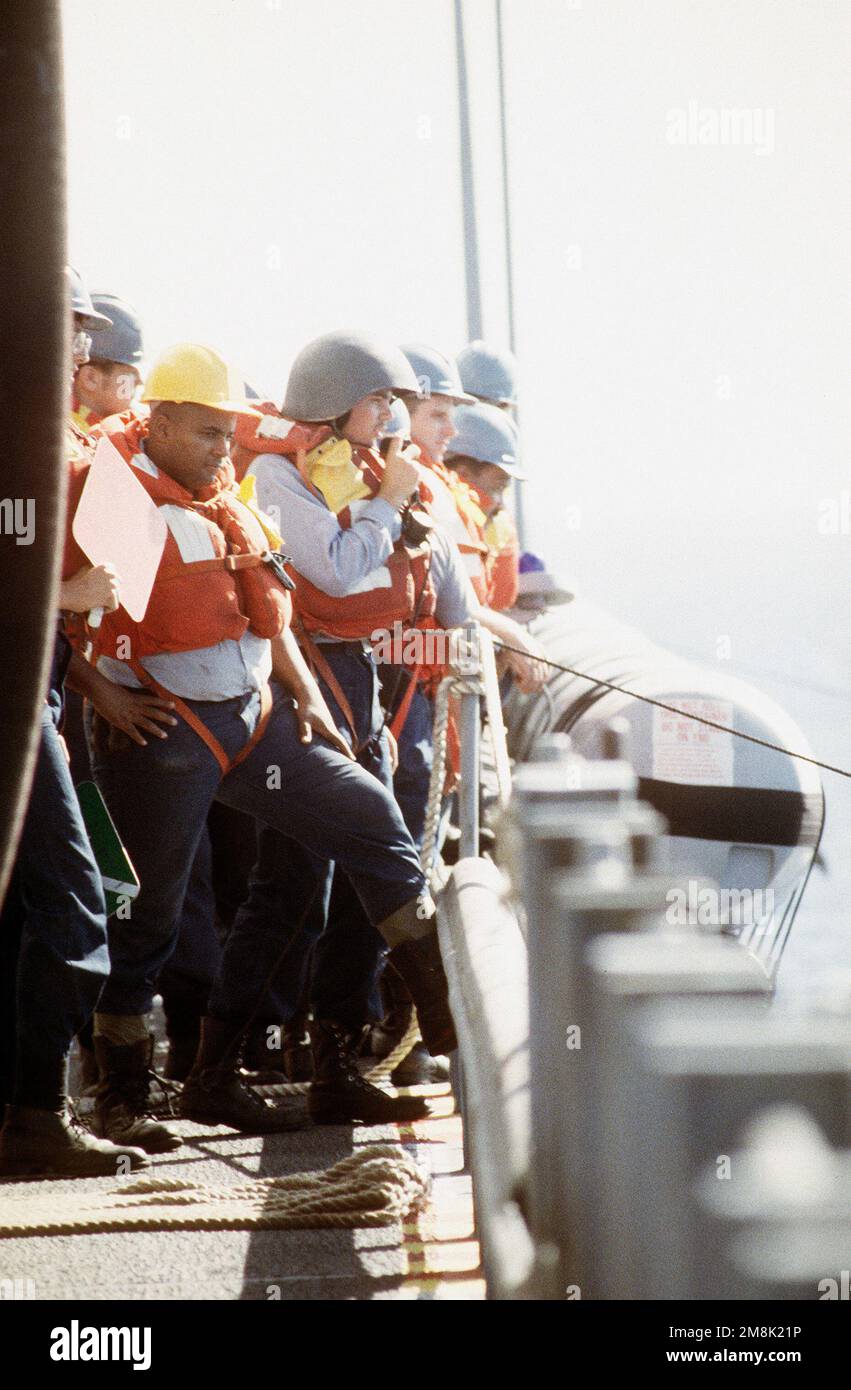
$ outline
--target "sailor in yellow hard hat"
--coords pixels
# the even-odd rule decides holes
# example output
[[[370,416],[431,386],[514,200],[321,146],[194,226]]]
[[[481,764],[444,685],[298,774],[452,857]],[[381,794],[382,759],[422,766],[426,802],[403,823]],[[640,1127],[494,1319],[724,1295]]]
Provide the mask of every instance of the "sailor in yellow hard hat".
[[[143,887],[133,906],[132,928],[114,932],[112,972],[99,1004],[94,1035],[101,1076],[93,1123],[98,1133],[157,1152],[173,1147],[174,1137],[146,1115],[151,1045],[146,1019],[158,974],[173,950],[190,870],[213,801],[218,799],[299,843],[317,859],[335,861],[349,877],[371,924],[382,935],[423,1016],[450,1035],[446,979],[435,963],[433,908],[414,846],[391,793],[353,759],[290,632],[290,594],[261,520],[238,497],[228,452],[237,414],[248,410],[240,378],[217,352],[198,344],[182,344],[163,355],[144,384],[149,419],[132,410],[100,427],[163,513],[170,531],[147,611],[137,624],[123,608],[105,616],[95,638],[98,674],[110,681],[148,687],[172,701],[177,720],[165,736],[122,741],[111,738],[107,719],[97,713],[92,724],[92,763],[95,776]],[[187,1119],[257,1132],[281,1131],[300,1123],[289,1111],[271,1108],[245,1084],[238,1068],[240,1039],[280,951],[283,926],[273,913],[253,933],[231,934],[211,998],[198,1057],[182,1091],[181,1112]]]

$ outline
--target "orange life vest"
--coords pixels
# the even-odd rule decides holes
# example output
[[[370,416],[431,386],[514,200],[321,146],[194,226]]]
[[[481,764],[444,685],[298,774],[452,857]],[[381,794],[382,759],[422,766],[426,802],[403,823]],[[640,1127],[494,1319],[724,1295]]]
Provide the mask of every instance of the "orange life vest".
[[[490,608],[498,612],[511,608],[517,600],[519,576],[519,541],[514,521],[507,507],[479,488],[470,487],[487,518],[483,535],[490,549],[489,582],[487,603]]]
[[[414,548],[399,540],[383,565],[375,573],[375,585],[368,587],[369,575],[363,582],[364,588],[342,597],[330,596],[291,566],[296,585],[294,600],[296,619],[306,634],[320,632],[342,640],[368,639],[378,629],[391,630],[397,621],[405,625],[416,619],[417,626],[433,626],[436,596],[430,574],[430,546],[428,541]],[[265,405],[267,413],[259,422],[245,417],[237,423],[236,450],[238,464],[243,476],[254,457],[267,452],[281,456],[282,466],[296,468],[310,492],[326,501],[324,495],[311,481],[308,454],[335,436],[331,426],[289,421]],[[359,474],[366,501],[377,495],[381,485],[385,462],[377,451],[352,445],[352,460]],[[358,507],[364,503],[350,502],[335,513],[342,529],[348,529],[357,518]]]
[[[158,507],[168,507],[169,533],[145,617],[137,624],[122,607],[104,616],[95,636],[95,654],[124,658],[129,650],[134,662],[148,654],[196,650],[230,639],[239,640],[247,630],[264,639],[278,636],[291,620],[291,600],[271,569],[260,558],[269,549],[262,528],[252,513],[235,495],[233,468],[228,464],[221,469],[211,485],[195,496],[160,470],[155,477],[142,447],[149,423],[131,411],[104,421],[95,434],[105,434],[132,468],[135,476]],[[208,558],[192,559],[186,555],[200,548],[210,551]],[[198,519],[181,524],[182,511]]]
[[[437,478],[434,497],[430,509],[435,518],[444,528],[458,547],[477,597],[481,603],[487,603],[490,578],[490,555],[484,532],[486,518],[472,489],[456,472],[435,461],[422,445],[418,445],[420,452],[420,463]],[[441,505],[441,486],[444,497],[447,493],[455,511],[458,520],[453,525],[453,519],[446,516]]]
[[[230,454],[237,482],[241,482],[250,466],[258,454],[271,453],[295,458],[299,450],[309,451],[331,436],[333,430],[327,425],[292,421],[283,416],[271,402],[257,403],[261,418],[242,414],[238,416]]]

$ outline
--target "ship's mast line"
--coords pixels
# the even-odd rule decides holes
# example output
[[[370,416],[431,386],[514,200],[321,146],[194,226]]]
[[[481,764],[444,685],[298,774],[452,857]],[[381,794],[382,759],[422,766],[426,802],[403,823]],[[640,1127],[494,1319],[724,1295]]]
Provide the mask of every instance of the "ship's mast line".
[[[467,68],[462,0],[455,0],[454,8],[455,14],[456,57],[458,95],[462,208],[465,274],[467,333],[470,340],[483,337],[483,328],[479,265],[479,256],[470,112],[470,98]]]
[[[500,122],[501,154],[507,309],[509,344],[512,353],[517,353],[513,261],[513,257],[507,121],[507,93],[505,77],[505,63],[502,0],[495,0]],[[516,482],[513,491],[513,509],[521,549],[525,549],[525,523],[522,484]],[[519,407],[515,407],[515,416],[519,426]]]
[[[484,330],[476,201],[476,188],[472,133],[470,88],[468,74],[463,7],[463,0],[455,0],[454,6],[461,171],[462,218],[464,249],[467,336],[469,340],[485,337]],[[495,0],[495,14],[500,120],[501,166],[507,313],[509,346],[516,354],[516,335],[512,235],[509,184],[509,168],[502,0]],[[513,491],[513,506],[521,548],[525,545],[522,489],[518,484]]]

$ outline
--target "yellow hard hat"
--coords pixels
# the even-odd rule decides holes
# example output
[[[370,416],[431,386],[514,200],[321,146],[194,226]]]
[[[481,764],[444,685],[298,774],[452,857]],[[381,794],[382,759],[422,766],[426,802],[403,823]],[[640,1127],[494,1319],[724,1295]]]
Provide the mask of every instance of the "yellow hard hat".
[[[239,373],[212,349],[199,344],[183,343],[171,347],[159,357],[148,375],[141,399],[146,402],[157,401],[169,401],[177,403],[194,403],[229,413],[258,414],[246,401],[243,381]]]

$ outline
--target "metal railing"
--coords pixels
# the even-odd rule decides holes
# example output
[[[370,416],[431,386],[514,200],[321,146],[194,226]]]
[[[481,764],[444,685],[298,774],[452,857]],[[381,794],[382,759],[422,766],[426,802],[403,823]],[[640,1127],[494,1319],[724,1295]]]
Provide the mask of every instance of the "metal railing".
[[[637,776],[625,756],[622,726],[607,729],[597,761],[577,757],[566,735],[549,736],[534,746],[535,761],[516,769],[510,807],[501,822],[497,852],[501,869],[478,858],[472,834],[443,894],[440,933],[461,1048],[456,1077],[462,1104],[489,1295],[498,1298],[702,1298],[796,1296],[775,1291],[801,1282],[758,1277],[748,1263],[747,1233],[758,1230],[759,1240],[778,1242],[780,1227],[766,1210],[728,1211],[738,1187],[722,1175],[736,1160],[742,1129],[767,1102],[803,1105],[836,1150],[851,1144],[851,1017],[788,1016],[771,1003],[772,973],[749,934],[727,935],[719,923],[671,925],[671,896],[712,882],[670,873],[665,861],[665,821],[637,798]],[[482,675],[461,724],[461,775],[475,788]],[[786,1262],[791,1268],[822,1218],[800,1211]],[[851,1209],[851,1168],[834,1153],[837,1192]],[[764,1145],[757,1156],[770,1192],[772,1151]],[[716,1171],[720,1206],[706,1199],[707,1171]]]

